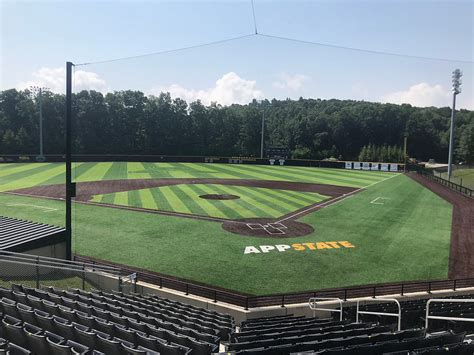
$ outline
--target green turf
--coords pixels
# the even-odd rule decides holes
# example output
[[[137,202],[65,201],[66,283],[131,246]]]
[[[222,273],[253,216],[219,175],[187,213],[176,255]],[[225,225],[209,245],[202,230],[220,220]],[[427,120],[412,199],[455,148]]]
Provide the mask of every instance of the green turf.
[[[106,203],[150,209],[230,219],[253,218],[272,217],[276,218],[309,205],[325,200],[328,197],[315,193],[299,192],[286,190],[263,188],[232,186],[213,184],[181,184],[149,189],[145,189],[107,194],[96,195],[92,197],[92,202]],[[239,197],[238,199],[228,200],[220,200],[204,199],[199,196],[207,194],[231,194]]]
[[[342,186],[363,187],[386,178],[389,173],[365,171],[352,171],[337,169],[328,169],[301,167],[242,165],[191,163],[158,163],[114,162],[112,163],[76,163],[73,167],[73,180],[77,182],[105,180],[157,178],[210,178],[267,180],[305,182],[327,184]],[[0,164],[0,191],[6,191],[39,185],[56,184],[64,183],[64,165],[56,163],[25,163],[21,164]]]
[[[299,181],[336,184],[367,188],[351,197],[304,217],[300,221],[312,225],[315,230],[310,236],[279,239],[240,236],[223,230],[220,223],[94,206],[75,204],[73,212],[74,230],[74,252],[148,269],[175,276],[258,295],[383,282],[445,278],[447,274],[452,206],[406,176],[372,172],[361,172],[329,169],[191,164],[106,163],[98,164],[82,163],[75,169],[79,181],[107,177],[122,178],[126,172],[128,178],[165,177],[177,176],[242,178]],[[59,225],[64,222],[64,202],[0,194],[0,215],[9,216]],[[31,164],[29,169],[21,165],[0,167],[0,187],[25,187],[35,182],[32,170],[40,176],[40,184],[59,176],[57,165],[45,164]],[[252,246],[333,241],[349,241],[355,248],[275,252],[244,255],[245,247]],[[158,189],[147,189],[125,194],[122,198],[130,203],[160,203],[163,199]],[[182,185],[188,187],[176,192],[173,198],[183,199],[192,185]],[[188,203],[187,208],[197,213],[207,209],[194,203]],[[168,194],[166,208],[177,207]],[[214,186],[224,193],[230,186]],[[268,207],[279,208],[275,203],[268,201]],[[44,206],[54,210],[43,210],[37,207]],[[45,171],[50,171],[53,176],[46,176]],[[10,174],[16,174],[17,178],[9,178]]]

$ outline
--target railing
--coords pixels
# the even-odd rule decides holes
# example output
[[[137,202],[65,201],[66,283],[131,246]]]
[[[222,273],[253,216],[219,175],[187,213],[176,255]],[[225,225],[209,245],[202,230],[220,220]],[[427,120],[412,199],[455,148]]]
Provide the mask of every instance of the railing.
[[[427,178],[438,183],[472,198],[474,195],[474,190],[471,189],[467,187],[463,186],[442,178],[433,174],[432,172],[428,172],[420,169],[418,173]]]
[[[95,262],[99,264],[119,267],[123,273],[128,274],[136,273],[138,282],[142,281],[163,288],[167,288],[182,292],[186,295],[193,295],[208,298],[212,303],[223,302],[238,306],[246,309],[269,306],[284,306],[297,303],[307,304],[310,298],[321,297],[337,298],[346,301],[351,298],[372,297],[391,295],[402,295],[406,293],[425,292],[429,294],[433,291],[442,290],[456,290],[462,288],[474,287],[474,278],[446,280],[422,281],[399,283],[358,286],[354,287],[331,289],[293,293],[253,296],[229,290],[196,283],[141,269],[78,255],[76,255],[74,260],[88,262]]]
[[[334,313],[339,313],[340,315],[340,321],[344,320],[343,319],[343,302],[342,300],[338,298],[322,297],[313,297],[309,299],[309,306],[311,310],[316,311],[324,311]],[[317,306],[318,302],[319,301],[335,301],[339,303],[339,309],[329,308],[319,307]]]
[[[392,317],[397,317],[398,319],[398,331],[402,330],[401,329],[401,306],[398,300],[393,298],[383,298],[379,299],[365,300],[361,302],[377,302],[384,303],[393,302],[397,304],[398,308],[398,313],[375,312],[373,311],[361,311],[359,307],[360,307],[360,300],[357,300],[356,317],[356,323],[360,322],[359,321],[359,314],[374,315],[378,315]]]
[[[430,304],[434,302],[447,303],[474,303],[474,299],[430,299],[427,303],[426,308],[425,329],[428,329],[429,321],[430,319],[443,320],[459,321],[470,322],[474,322],[474,318],[449,317],[445,316],[440,316],[430,315],[429,313],[430,309],[429,308]]]
[[[97,288],[107,290],[121,290],[121,272],[118,268],[87,263],[82,263],[32,255],[0,251],[0,285],[7,286],[16,283],[38,288],[42,286],[54,286],[60,288],[66,288],[71,287],[84,289]]]
[[[40,256],[28,254],[12,252],[0,250],[0,260],[8,260],[20,262],[32,262],[43,266],[60,267],[65,267],[70,269],[81,270],[87,269],[93,271],[101,272],[105,272],[118,275],[121,273],[121,269],[116,267],[107,265],[99,264],[95,262],[80,262],[60,259],[56,258]]]

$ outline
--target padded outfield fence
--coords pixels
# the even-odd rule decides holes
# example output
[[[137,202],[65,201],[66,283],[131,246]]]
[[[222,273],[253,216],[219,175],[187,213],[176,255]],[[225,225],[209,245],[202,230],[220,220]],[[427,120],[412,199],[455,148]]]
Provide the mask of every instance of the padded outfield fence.
[[[292,304],[307,303],[309,298],[318,297],[325,297],[338,298],[346,301],[353,298],[393,295],[402,295],[418,292],[423,292],[429,294],[434,291],[449,290],[455,291],[464,288],[474,287],[474,278],[470,278],[447,280],[419,281],[370,285],[366,285],[351,287],[310,291],[294,293],[253,296],[201,284],[191,282],[148,271],[82,256],[76,255],[73,259],[79,262],[95,263],[107,266],[119,266],[122,271],[129,274],[136,273],[137,282],[146,282],[161,288],[166,288],[181,292],[185,295],[192,295],[206,298],[215,303],[222,302],[238,306],[246,309],[271,306],[284,306]]]

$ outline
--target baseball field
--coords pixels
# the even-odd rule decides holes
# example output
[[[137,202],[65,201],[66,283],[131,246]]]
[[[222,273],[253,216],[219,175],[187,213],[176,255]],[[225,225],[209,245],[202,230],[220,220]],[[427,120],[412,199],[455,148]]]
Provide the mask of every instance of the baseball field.
[[[365,284],[447,278],[452,220],[452,205],[404,174],[383,172],[300,167],[227,164],[109,162],[105,163],[74,163],[73,178],[77,185],[77,196],[73,208],[73,253],[132,266],[253,295],[293,292]],[[0,215],[57,225],[64,225],[64,165],[57,163],[0,164]]]

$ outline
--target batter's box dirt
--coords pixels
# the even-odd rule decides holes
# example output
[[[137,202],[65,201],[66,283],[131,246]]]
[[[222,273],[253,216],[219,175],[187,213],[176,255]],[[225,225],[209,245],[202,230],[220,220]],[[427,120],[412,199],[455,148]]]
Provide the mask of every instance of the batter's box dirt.
[[[310,225],[292,220],[288,220],[283,223],[275,223],[275,219],[259,218],[255,218],[251,219],[243,219],[232,221],[225,221],[222,225],[223,229],[236,234],[257,237],[284,238],[291,237],[304,236],[314,232],[314,228]]]

